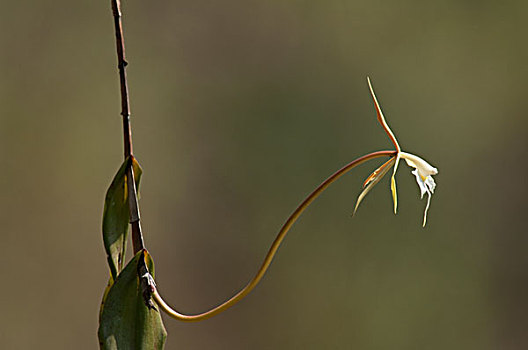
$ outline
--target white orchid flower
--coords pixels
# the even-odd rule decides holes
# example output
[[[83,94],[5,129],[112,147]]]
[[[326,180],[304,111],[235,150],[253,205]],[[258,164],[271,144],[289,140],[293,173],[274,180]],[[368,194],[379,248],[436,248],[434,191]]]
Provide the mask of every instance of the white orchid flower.
[[[366,195],[383,177],[390,169],[391,166],[394,166],[391,182],[391,189],[394,205],[394,212],[397,213],[397,194],[395,177],[400,159],[404,159],[409,166],[415,169],[412,172],[415,176],[421,192],[421,198],[427,193],[428,197],[423,220],[423,226],[425,226],[427,218],[427,214],[430,204],[431,197],[434,192],[436,185],[432,176],[438,174],[438,170],[420,157],[409,153],[403,152],[400,147],[396,138],[386,122],[380,106],[377,100],[369,78],[367,77],[368,86],[375,105],[378,120],[396,148],[396,155],[392,157],[385,163],[373,172],[366,180],[363,185],[363,190],[357,200],[354,212],[355,213],[360,203]]]

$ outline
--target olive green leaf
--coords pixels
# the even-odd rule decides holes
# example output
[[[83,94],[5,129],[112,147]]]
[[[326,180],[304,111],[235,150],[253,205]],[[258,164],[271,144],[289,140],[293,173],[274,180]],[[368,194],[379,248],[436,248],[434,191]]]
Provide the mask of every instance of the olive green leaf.
[[[128,349],[163,349],[167,334],[162,322],[160,314],[156,309],[146,307],[138,275],[138,264],[143,259],[150,272],[154,277],[154,262],[146,250],[142,250],[128,263],[106,295],[106,299],[103,301],[98,332],[100,348],[105,350]]]
[[[112,278],[115,280],[123,267],[123,260],[125,256],[126,242],[128,232],[130,215],[129,211],[127,185],[127,171],[129,166],[132,165],[136,184],[136,189],[138,189],[142,171],[137,161],[132,157],[128,157],[121,166],[114,178],[106,194],[103,216],[103,239]]]

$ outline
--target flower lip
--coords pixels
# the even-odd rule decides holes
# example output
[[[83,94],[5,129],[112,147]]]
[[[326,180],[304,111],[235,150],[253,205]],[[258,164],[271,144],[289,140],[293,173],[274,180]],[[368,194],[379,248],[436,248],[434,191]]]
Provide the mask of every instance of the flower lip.
[[[430,204],[431,196],[435,189],[436,184],[432,176],[438,174],[438,170],[423,159],[415,155],[404,152],[400,152],[400,156],[406,161],[409,166],[416,169],[411,173],[416,176],[416,180],[419,186],[421,194],[421,199],[427,193],[428,197],[426,207],[424,212],[423,225],[425,227],[427,219],[427,214]]]

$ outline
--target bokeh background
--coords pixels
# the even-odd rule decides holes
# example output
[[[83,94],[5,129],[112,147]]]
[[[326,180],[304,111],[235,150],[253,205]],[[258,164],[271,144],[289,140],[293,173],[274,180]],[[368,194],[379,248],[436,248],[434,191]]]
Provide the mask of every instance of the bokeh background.
[[[528,238],[526,232],[528,90],[527,1],[329,1],[179,0],[175,1],[125,1],[123,5],[135,155],[144,168],[140,201],[146,245],[156,261],[159,290],[172,305],[185,312],[200,312],[231,296],[252,277],[284,220],[308,192],[338,168],[360,155],[392,146],[377,123],[365,79],[370,74],[385,115],[405,150],[423,156],[439,169],[427,227],[420,227],[424,205],[410,168],[401,163],[398,177],[400,203],[398,216],[393,215],[388,178],[378,185],[365,200],[356,217],[350,216],[363,180],[381,161],[361,166],[328,189],[293,228],[260,286],[242,302],[221,315],[200,323],[187,324],[166,318],[167,349],[524,349],[528,348]],[[0,15],[0,114],[2,279],[1,288],[0,344],[3,349],[92,349],[97,347],[98,307],[109,275],[100,231],[104,194],[122,160],[120,108],[114,36],[109,1],[56,1],[2,1]]]

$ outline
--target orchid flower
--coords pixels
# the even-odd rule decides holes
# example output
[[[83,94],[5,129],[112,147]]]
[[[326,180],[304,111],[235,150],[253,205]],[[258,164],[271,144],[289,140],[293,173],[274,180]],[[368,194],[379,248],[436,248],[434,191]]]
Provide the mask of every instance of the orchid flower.
[[[378,120],[394,145],[396,149],[396,155],[392,157],[386,162],[374,171],[365,181],[363,185],[363,190],[358,197],[354,211],[356,212],[362,200],[379,181],[385,176],[392,166],[394,166],[391,181],[391,190],[393,199],[395,215],[397,211],[397,194],[395,177],[400,159],[404,159],[408,165],[414,169],[412,172],[415,176],[421,192],[421,198],[427,193],[428,197],[423,219],[423,226],[425,226],[427,218],[427,214],[430,204],[431,197],[434,192],[436,185],[432,176],[438,173],[437,169],[421,158],[415,155],[408,153],[402,151],[395,136],[389,127],[385,119],[376,97],[369,78],[367,77],[368,86],[375,105]]]

